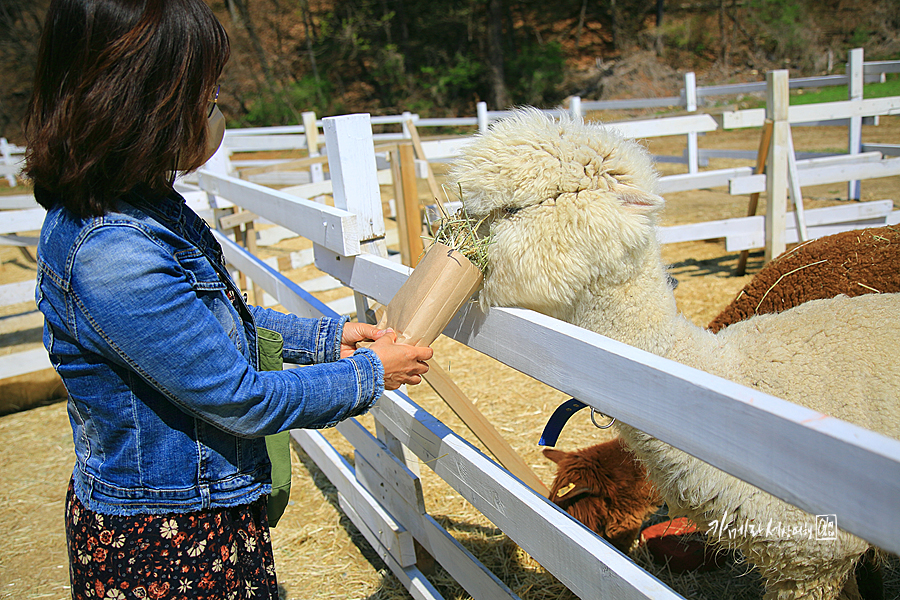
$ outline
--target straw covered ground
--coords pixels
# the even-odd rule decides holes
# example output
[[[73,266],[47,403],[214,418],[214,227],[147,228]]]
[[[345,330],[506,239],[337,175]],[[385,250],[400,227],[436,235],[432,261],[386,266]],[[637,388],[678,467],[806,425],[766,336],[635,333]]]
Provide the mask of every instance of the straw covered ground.
[[[62,514],[64,493],[73,462],[70,432],[64,404],[60,402],[0,418],[0,598],[65,598],[69,592]],[[336,490],[302,450],[295,453],[292,501],[280,525],[272,534],[283,598],[400,600],[410,597],[339,509]],[[452,340],[441,337],[434,345],[436,359],[546,484],[552,481],[554,466],[541,455],[537,442],[547,417],[566,396]],[[524,600],[574,599],[571,593],[423,465],[422,477],[428,511]],[[747,277],[733,277],[737,254],[727,254],[721,240],[670,245],[664,248],[664,259],[679,282],[676,297],[681,311],[696,323],[705,325],[726,306],[762,264],[761,252],[751,253]],[[723,570],[674,576],[640,550],[633,558],[687,598],[718,600],[723,598],[760,599],[759,579],[746,564],[729,562]],[[668,195],[664,224],[689,223],[745,215],[747,198],[732,197],[720,190],[702,190]],[[18,331],[0,331],[0,355],[40,346],[39,322],[28,316],[33,304],[3,308],[0,323],[21,318]],[[846,128],[794,128],[797,151],[839,151],[846,147]],[[410,389],[410,397],[476,446],[482,447],[450,409],[424,384]],[[569,422],[558,447],[568,450],[599,442],[612,435],[593,428],[586,414]],[[17,249],[0,246],[0,283],[22,281],[34,276],[33,264]],[[756,149],[758,132],[718,132],[700,138],[701,148]],[[886,178],[862,183],[863,200],[893,199],[900,209],[900,179]],[[807,208],[840,204],[846,196],[846,184],[803,189]],[[890,143],[900,138],[900,117],[888,117],[878,127],[865,127],[864,141]],[[429,578],[447,598],[468,598],[467,594],[439,567]],[[900,599],[900,567],[895,557],[888,563],[886,598]],[[283,256],[306,246],[305,240],[289,239],[260,251],[262,257]],[[683,139],[647,142],[654,153],[676,155],[684,148]],[[352,449],[336,431],[325,434],[352,463]],[[299,282],[319,275],[312,266],[285,273]],[[738,166],[747,162],[715,160],[710,167]],[[317,294],[326,302],[346,293],[340,290]],[[683,172],[684,166],[661,164],[663,173]],[[362,423],[373,429],[372,419],[364,416]]]

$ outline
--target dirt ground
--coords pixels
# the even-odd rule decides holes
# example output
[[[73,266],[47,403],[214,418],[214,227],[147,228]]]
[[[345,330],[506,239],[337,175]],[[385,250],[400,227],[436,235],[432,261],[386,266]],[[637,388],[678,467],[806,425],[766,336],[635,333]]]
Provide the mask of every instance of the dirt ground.
[[[63,598],[68,596],[68,577],[62,514],[64,493],[74,460],[64,402],[60,402],[0,418],[0,598]],[[410,597],[338,508],[336,490],[301,450],[295,456],[291,505],[272,537],[283,597],[293,599],[361,598],[387,600]],[[436,359],[546,484],[552,482],[554,466],[542,456],[536,442],[549,414],[566,396],[452,340],[441,337],[435,344]],[[428,469],[421,469],[428,511],[525,600],[564,599],[575,597]],[[762,265],[762,251],[751,253],[747,277],[732,276],[738,254],[725,252],[723,240],[668,245],[662,253],[679,285],[675,294],[680,310],[698,325],[705,325],[725,306]],[[640,551],[633,558],[687,598],[717,600],[723,598],[756,599],[762,597],[758,578],[746,564],[729,562],[725,569],[708,573],[674,576]],[[746,213],[747,197],[732,197],[720,189],[668,194],[664,225],[742,216]],[[32,304],[0,308],[0,324],[20,323],[20,327],[0,330],[0,356],[40,346],[40,320],[34,318]],[[842,151],[847,143],[845,128],[794,128],[794,141],[797,151]],[[410,397],[476,446],[482,448],[461,422],[425,384],[409,389]],[[35,266],[21,250],[0,246],[0,284],[33,279]],[[700,138],[700,148],[756,149],[759,131],[714,132]],[[595,430],[586,416],[569,423],[559,445],[568,450],[594,443],[612,434]],[[846,183],[803,189],[807,208],[846,203]],[[863,181],[863,200],[893,199],[900,209],[900,177]],[[895,143],[900,137],[900,117],[887,117],[877,126],[866,126],[862,138],[868,143]],[[430,579],[447,599],[469,597],[440,568]],[[680,156],[684,139],[648,140],[652,153]],[[900,599],[900,569],[895,558],[887,564],[887,598]],[[306,245],[295,238],[260,251],[263,257],[285,255]],[[332,430],[326,435],[352,463],[352,448]],[[312,266],[285,274],[298,282],[316,275]],[[684,172],[684,165],[660,164],[663,174]],[[749,164],[741,161],[712,160],[710,168]],[[347,292],[334,291],[316,295],[327,301]],[[371,418],[364,417],[363,424],[372,427]]]

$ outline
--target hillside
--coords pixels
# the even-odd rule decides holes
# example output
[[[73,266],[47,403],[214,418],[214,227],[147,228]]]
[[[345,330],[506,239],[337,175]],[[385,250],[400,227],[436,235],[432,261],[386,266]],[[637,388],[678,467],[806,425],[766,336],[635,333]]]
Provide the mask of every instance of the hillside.
[[[223,77],[220,104],[233,126],[297,123],[302,111],[314,110],[321,116],[357,111],[388,115],[408,110],[432,117],[474,113],[475,102],[486,101],[492,110],[518,103],[552,107],[574,93],[590,100],[677,94],[684,71],[696,71],[699,85],[760,79],[768,68],[790,68],[794,77],[842,71],[848,49],[864,46],[867,61],[900,57],[900,4],[894,0],[719,0],[715,2],[658,0],[562,0],[551,7],[535,0],[487,0],[478,3],[459,0],[207,0],[228,30],[232,41],[232,58]],[[0,25],[0,135],[22,144],[21,122],[27,103],[42,19],[50,0],[3,0]]]

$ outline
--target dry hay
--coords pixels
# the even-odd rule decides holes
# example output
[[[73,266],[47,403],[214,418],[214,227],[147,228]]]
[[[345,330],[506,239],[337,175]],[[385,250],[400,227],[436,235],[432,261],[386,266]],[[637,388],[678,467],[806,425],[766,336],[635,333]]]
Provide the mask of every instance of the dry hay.
[[[0,418],[0,507],[0,598],[66,598],[68,581],[62,513],[65,489],[72,467],[71,434],[63,402]],[[400,600],[410,597],[338,507],[336,490],[301,450],[294,462],[291,504],[272,536],[283,598]],[[537,440],[550,413],[567,396],[443,336],[435,342],[435,358],[546,484],[553,480],[554,466],[540,454]],[[514,544],[428,468],[421,469],[427,510],[524,600],[574,599],[574,595]],[[665,245],[662,256],[679,282],[675,297],[681,311],[696,324],[704,325],[732,300],[748,279],[731,276],[738,254],[726,254],[721,240]],[[761,593],[758,577],[745,564],[731,561],[720,571],[674,575],[639,550],[633,557],[643,567],[687,598],[702,600],[759,600]],[[746,212],[746,200],[715,189],[667,195],[666,225],[740,216]],[[427,385],[410,388],[412,398],[479,449],[486,450]],[[561,437],[560,448],[568,451],[607,439],[612,434],[594,429],[585,411],[571,420]],[[810,150],[846,147],[845,128],[795,128],[797,149]],[[719,132],[701,138],[702,147],[756,148],[758,132]],[[900,198],[896,177],[863,182],[863,199]],[[844,184],[803,190],[808,207],[839,203]],[[448,600],[469,597],[439,566],[429,579]],[[864,128],[866,141],[889,143],[900,127],[900,118],[889,117],[877,128]],[[0,284],[34,277],[10,253],[3,255]],[[310,245],[297,237],[260,250],[260,257],[283,256]],[[887,570],[886,599],[900,599],[900,563],[892,557]],[[674,155],[684,150],[683,139],[647,141],[653,153]],[[324,435],[352,462],[352,448],[336,431],[328,430]],[[285,272],[294,282],[322,275],[313,266]],[[314,294],[325,302],[351,293],[345,289]],[[747,272],[752,274],[762,266],[762,253],[752,253]],[[662,164],[666,172],[680,172],[681,167]],[[419,181],[421,194],[428,197],[427,184]],[[372,431],[370,416],[361,420]],[[714,161],[713,167],[732,165]]]

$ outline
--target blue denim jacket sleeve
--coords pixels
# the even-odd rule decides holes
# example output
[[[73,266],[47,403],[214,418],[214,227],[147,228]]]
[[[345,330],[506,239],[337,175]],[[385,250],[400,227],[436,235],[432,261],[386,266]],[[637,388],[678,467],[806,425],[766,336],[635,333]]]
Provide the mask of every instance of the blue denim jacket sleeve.
[[[305,365],[336,361],[340,359],[340,345],[343,326],[349,319],[345,316],[338,319],[325,318],[319,319],[310,319],[265,308],[249,306],[257,325],[280,333],[284,340],[283,359],[287,362]]]
[[[71,321],[79,326],[76,334],[85,347],[134,371],[181,408],[236,436],[257,437],[288,429],[326,427],[366,411],[383,392],[383,366],[371,350],[358,350],[352,357],[279,372],[258,372],[239,349],[243,336],[226,330],[195,290],[169,249],[140,227],[118,224],[98,227],[81,240],[71,274],[71,311],[79,316]],[[276,327],[280,331],[288,331],[288,342],[303,362],[338,357],[341,323],[329,320],[303,322],[277,318],[300,325],[292,334],[289,327]],[[267,316],[262,325],[277,317]]]

